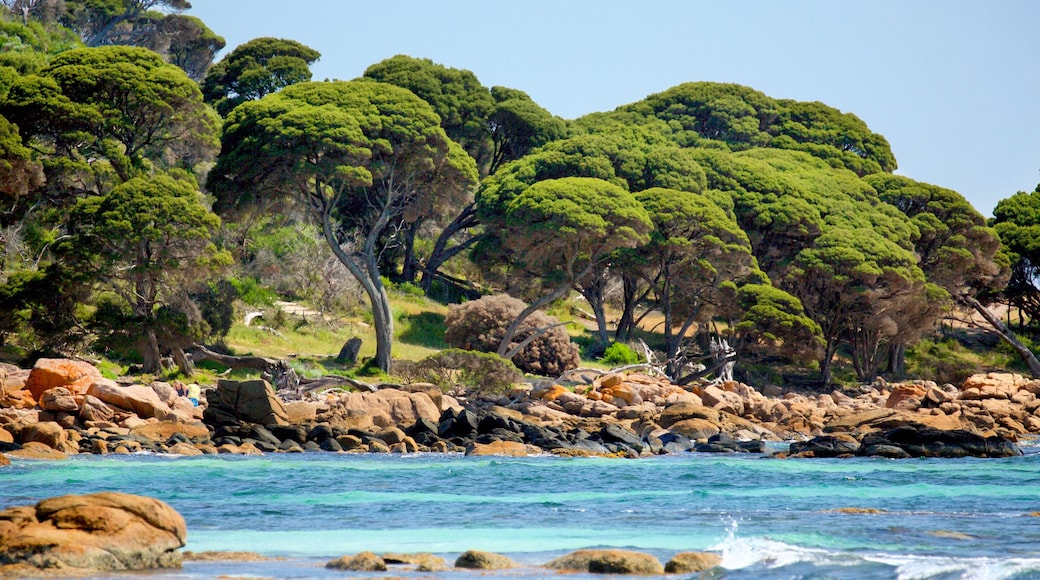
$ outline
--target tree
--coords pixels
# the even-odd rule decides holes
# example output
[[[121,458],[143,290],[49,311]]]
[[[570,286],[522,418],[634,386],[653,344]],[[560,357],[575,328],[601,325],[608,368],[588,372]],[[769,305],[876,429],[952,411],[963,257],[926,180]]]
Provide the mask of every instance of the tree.
[[[144,48],[120,46],[70,50],[58,55],[39,74],[22,77],[14,82],[0,108],[0,114],[18,126],[24,141],[42,153],[50,193],[58,197],[79,193],[102,193],[120,183],[152,170],[178,167],[190,170],[198,163],[212,158],[218,144],[216,134],[219,121],[203,102],[198,87],[177,67],[166,63],[156,54]]]
[[[148,12],[154,8],[161,8],[169,10],[182,10],[192,7],[187,0],[65,0],[66,12],[61,18],[61,23],[78,33],[85,44],[89,47],[112,45],[140,45],[141,37],[148,34],[151,30],[142,30],[141,24],[148,22]]]
[[[434,211],[442,197],[470,187],[476,182],[476,164],[461,148],[447,137],[431,107],[406,89],[370,81],[300,83],[234,109],[225,123],[221,153],[209,179],[208,186],[217,197],[219,210],[226,212],[252,204],[276,204],[286,200],[305,204],[312,213],[332,251],[363,287],[371,303],[377,338],[376,365],[389,372],[394,321],[379,267],[380,241],[389,226],[402,216],[411,220]]]
[[[216,248],[211,239],[219,225],[219,218],[206,207],[193,179],[182,172],[176,175],[162,173],[147,177],[136,177],[116,187],[105,195],[83,198],[72,210],[70,230],[71,238],[63,244],[64,250],[80,258],[78,263],[120,300],[126,315],[107,321],[109,327],[121,332],[136,331],[137,349],[143,358],[145,372],[158,372],[163,352],[169,350],[183,373],[191,375],[192,368],[184,353],[185,342],[190,345],[205,332],[189,328],[202,320],[185,309],[186,294],[231,263],[230,254]]]
[[[216,54],[226,46],[225,39],[209,29],[201,19],[193,16],[178,14],[159,15],[155,18],[154,31],[151,35],[143,40],[140,44],[162,55],[166,61],[179,67],[194,81],[201,83],[212,64]]]
[[[882,200],[896,207],[912,220],[919,233],[914,245],[920,265],[928,280],[943,290],[950,299],[978,311],[983,305],[977,298],[992,295],[1003,287],[1008,277],[1008,267],[1000,253],[1000,240],[995,230],[987,226],[984,218],[957,192],[901,176],[879,174],[867,176],[863,179],[875,188]],[[903,353],[905,346],[919,339],[919,333],[908,335],[903,342],[894,342],[888,369],[896,375],[902,374]],[[915,310],[916,315],[923,318],[920,329],[929,328],[938,316],[938,311],[926,312],[919,306],[907,305]],[[994,329],[1012,345],[1014,337],[998,329]],[[932,299],[931,304],[941,304],[941,299]],[[1040,371],[1040,362],[1035,367]]]
[[[320,58],[319,52],[295,40],[261,37],[249,41],[237,47],[216,64],[210,68],[201,85],[205,101],[213,106],[221,116],[226,116],[238,105],[249,100],[256,100],[294,84],[309,81],[311,77],[310,65]]]
[[[825,160],[834,167],[843,167],[862,175],[896,170],[896,161],[885,138],[870,131],[866,124],[856,116],[844,113],[818,102],[810,103],[773,99],[751,88],[734,84],[698,82],[682,84],[618,109],[615,114],[627,119],[632,114],[665,121],[669,124],[672,138],[685,147],[711,146],[713,142],[722,142],[731,150],[740,151],[758,147],[799,150]]]
[[[593,269],[601,264],[616,249],[645,243],[650,226],[649,216],[636,199],[624,188],[601,179],[580,177],[539,180],[505,203],[504,213],[489,225],[499,232],[502,248],[516,266],[543,281],[548,291],[523,310],[507,329],[497,352],[508,360],[514,355],[518,347],[509,348],[513,337],[527,316],[564,295]],[[478,197],[478,204],[486,201]]]
[[[677,379],[684,361],[682,355],[683,342],[695,324],[707,322],[720,308],[723,285],[742,278],[752,272],[753,260],[747,237],[734,220],[703,195],[661,188],[653,188],[636,193],[636,198],[646,210],[653,224],[649,242],[636,250],[643,258],[642,275],[654,292],[651,307],[663,313],[667,363],[666,374]]]

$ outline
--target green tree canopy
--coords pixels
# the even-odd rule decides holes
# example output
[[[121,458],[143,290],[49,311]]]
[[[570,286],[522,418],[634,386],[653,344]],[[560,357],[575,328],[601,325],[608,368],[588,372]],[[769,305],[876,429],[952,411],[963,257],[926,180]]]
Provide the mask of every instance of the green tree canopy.
[[[310,207],[332,251],[360,283],[371,301],[377,334],[376,362],[385,372],[390,366],[393,320],[378,263],[382,239],[389,226],[403,216],[408,220],[437,210],[443,200],[474,185],[477,177],[474,161],[446,135],[431,107],[406,89],[371,81],[300,83],[253,102],[245,103],[230,113],[224,128],[222,151],[210,175],[209,188],[218,197],[218,207],[226,211],[275,198],[294,200]]]
[[[751,88],[735,84],[695,82],[682,84],[620,108],[612,114],[639,123],[638,116],[664,121],[673,139],[683,147],[710,147],[712,142],[722,143],[731,150],[738,151],[759,147],[800,150],[825,160],[832,166],[850,169],[860,175],[893,171],[896,167],[896,161],[884,136],[871,132],[863,121],[854,115],[842,112],[817,102],[809,103],[786,100],[777,100]]]
[[[76,256],[79,267],[90,272],[101,288],[117,298],[114,308],[102,309],[111,318],[97,321],[111,332],[133,335],[146,372],[159,371],[161,354],[171,351],[182,371],[190,375],[192,369],[182,350],[207,334],[199,326],[202,320],[186,295],[231,263],[230,254],[217,248],[211,240],[219,225],[219,218],[205,206],[194,180],[182,171],[175,175],[161,173],[147,177],[136,177],[114,188],[108,194],[81,199],[72,210],[70,221],[70,238],[63,243],[63,251]],[[113,320],[112,313],[122,313]]]
[[[541,281],[547,292],[529,305],[507,329],[497,353],[508,360],[522,345],[507,352],[514,335],[527,316],[562,296],[619,248],[636,246],[645,242],[651,225],[647,212],[637,200],[623,187],[601,179],[584,177],[565,177],[538,181],[525,189],[507,203],[504,212],[488,225],[500,233],[501,247],[505,250],[511,263]]]
[[[294,40],[264,37],[251,40],[235,48],[219,62],[210,68],[202,83],[202,92],[206,102],[211,104],[221,116],[226,116],[238,105],[249,100],[256,100],[294,84],[309,81],[311,77],[310,65],[320,58],[319,52]]]
[[[197,163],[210,159],[216,151],[218,119],[203,102],[198,87],[180,68],[166,63],[155,53],[143,48],[122,46],[70,50],[58,55],[39,74],[22,77],[14,82],[0,108],[0,113],[18,126],[25,142],[43,153],[50,190],[65,195],[79,191],[98,193],[150,170],[177,167],[192,169]]]

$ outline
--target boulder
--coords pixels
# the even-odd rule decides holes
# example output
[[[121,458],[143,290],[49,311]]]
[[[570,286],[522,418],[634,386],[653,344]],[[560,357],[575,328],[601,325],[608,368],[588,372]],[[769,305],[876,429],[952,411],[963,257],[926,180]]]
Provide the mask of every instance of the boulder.
[[[477,569],[488,570],[497,570],[514,568],[518,567],[516,563],[508,557],[498,554],[489,552],[470,550],[462,554],[455,560],[455,568]]]
[[[15,457],[20,459],[41,460],[62,460],[67,459],[67,454],[62,451],[54,449],[40,442],[33,441],[22,444],[21,448],[4,452],[10,457]]]
[[[914,384],[900,384],[894,386],[885,403],[885,407],[891,409],[901,409],[913,411],[921,406],[921,401],[928,392],[922,385]]]
[[[848,436],[843,437],[829,436],[818,436],[807,441],[795,442],[791,443],[789,450],[791,454],[804,454],[822,458],[825,457],[833,457],[850,456],[856,454],[860,448],[860,444],[853,440],[849,440]]]
[[[84,421],[103,422],[109,422],[114,418],[116,411],[110,406],[100,399],[91,395],[86,395],[83,400],[79,413],[79,417]]]
[[[427,553],[399,554],[395,553],[385,553],[381,556],[386,564],[403,564],[416,566],[416,571],[423,572],[434,572],[445,571],[448,569],[446,560],[433,554]]]
[[[22,369],[16,366],[5,363],[0,363],[0,395],[23,390],[31,370],[27,369]]]
[[[109,379],[100,378],[92,383],[85,393],[113,406],[132,412],[143,418],[163,417],[171,412],[170,407],[162,401],[156,391],[149,387],[137,385],[122,386]]]
[[[43,392],[40,398],[39,404],[41,408],[47,411],[76,413],[80,411],[72,392],[65,387],[56,387]]]
[[[366,551],[353,555],[346,555],[326,563],[325,568],[347,571],[372,572],[386,571],[387,567],[386,563],[382,558],[371,552]]]
[[[665,566],[665,572],[669,574],[686,574],[704,571],[721,565],[721,558],[718,554],[701,552],[683,552],[677,554],[670,559]]]
[[[107,492],[81,496],[71,495],[48,499],[31,506],[11,507],[0,513],[0,576],[9,571],[19,574],[60,569],[66,573],[106,572],[180,567],[181,563],[179,548],[184,547],[187,533],[184,519],[168,505],[156,499],[123,493]]]
[[[219,380],[216,389],[207,393],[208,406],[203,414],[207,423],[216,424],[241,421],[265,425],[288,425],[288,415],[283,404],[272,387],[265,379],[241,381]]]
[[[24,388],[32,393],[34,399],[39,400],[45,391],[57,387],[65,387],[75,395],[81,395],[86,393],[91,384],[102,378],[100,371],[92,365],[85,362],[66,359],[39,359],[34,366],[26,380]]]
[[[511,441],[494,441],[487,444],[483,444],[475,442],[470,443],[466,448],[466,455],[480,456],[497,455],[502,456],[523,457],[528,455],[527,446],[522,443]]]
[[[58,423],[49,421],[44,421],[24,426],[19,432],[19,438],[21,443],[38,442],[52,449],[58,450],[62,450],[68,439],[66,432]]]
[[[548,562],[546,567],[558,570],[565,570],[584,571],[592,573],[621,574],[659,575],[664,574],[664,568],[656,558],[648,554],[626,550],[610,549],[587,549],[576,551]]]

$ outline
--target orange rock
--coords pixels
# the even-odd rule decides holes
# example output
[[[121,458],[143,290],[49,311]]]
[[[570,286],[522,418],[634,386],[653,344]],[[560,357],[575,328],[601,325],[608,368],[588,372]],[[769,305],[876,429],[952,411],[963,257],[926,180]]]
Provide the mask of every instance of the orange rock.
[[[540,398],[546,401],[552,401],[556,400],[559,396],[565,393],[569,392],[566,388],[557,384],[553,384],[550,388],[543,392],[539,394],[539,398]]]
[[[57,387],[65,387],[75,395],[83,395],[94,381],[103,378],[96,367],[85,362],[66,359],[39,359],[30,373],[25,385],[25,389],[31,392],[34,399],[39,400],[45,391]]]
[[[885,404],[885,407],[891,409],[903,409],[914,410],[920,407],[920,402],[927,392],[923,386],[915,384],[899,384],[894,387]]]
[[[471,443],[466,450],[466,455],[481,456],[495,455],[517,457],[523,457],[528,456],[527,447],[522,443],[511,441],[495,441],[487,444]]]

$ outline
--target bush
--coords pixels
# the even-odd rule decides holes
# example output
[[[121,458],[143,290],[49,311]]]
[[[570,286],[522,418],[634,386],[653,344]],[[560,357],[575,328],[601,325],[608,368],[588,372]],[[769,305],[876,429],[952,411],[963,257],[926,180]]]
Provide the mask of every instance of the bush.
[[[642,362],[642,356],[630,348],[627,344],[615,342],[613,342],[605,350],[602,357],[602,361],[607,364],[616,365],[630,365]]]
[[[499,394],[508,390],[513,384],[523,379],[522,375],[512,363],[495,354],[456,349],[449,349],[434,354],[414,364],[399,366],[395,363],[395,372],[410,380],[427,382],[437,385],[446,393],[461,394],[467,393],[478,394]]]
[[[455,348],[485,352],[496,352],[507,327],[526,306],[523,302],[507,295],[497,295],[450,307],[445,320],[445,342]],[[580,359],[579,349],[562,327],[555,327],[543,333],[513,356],[512,363],[523,372],[545,376],[557,376],[568,370],[579,367]],[[559,323],[556,319],[536,311],[525,320],[514,337],[511,347],[525,340],[533,331]]]
[[[976,355],[953,340],[936,341],[925,339],[920,341],[908,349],[906,359],[907,369],[911,375],[924,379],[931,379],[940,384],[947,383],[959,385],[968,377],[980,371]]]

